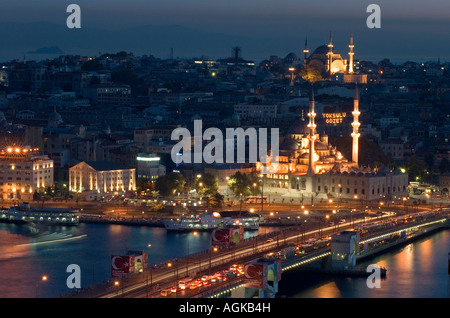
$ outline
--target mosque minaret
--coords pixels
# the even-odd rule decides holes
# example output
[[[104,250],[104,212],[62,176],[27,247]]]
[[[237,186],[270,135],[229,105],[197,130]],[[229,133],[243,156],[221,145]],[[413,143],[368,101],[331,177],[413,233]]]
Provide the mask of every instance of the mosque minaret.
[[[353,61],[354,54],[353,50],[354,46],[353,41],[353,35],[351,35],[350,40],[349,48],[350,50],[348,54],[349,54],[349,61],[348,66],[349,66],[348,71],[351,75],[354,72],[353,67],[354,62]]]
[[[316,114],[315,112],[314,95],[312,90],[309,105],[309,113],[307,114],[309,118],[309,123],[307,126],[309,129],[309,134],[308,138],[309,142],[309,156],[308,169],[307,174],[309,175],[313,175],[314,173],[314,165],[315,159],[314,157],[315,151],[316,127],[315,120]]]
[[[353,127],[353,131],[351,135],[353,140],[352,147],[352,162],[356,164],[358,164],[358,149],[360,133],[359,132],[359,128],[360,124],[358,120],[359,120],[360,111],[359,110],[359,101],[358,90],[357,85],[355,89],[354,104],[354,109],[352,113],[353,117],[353,121],[351,125]]]

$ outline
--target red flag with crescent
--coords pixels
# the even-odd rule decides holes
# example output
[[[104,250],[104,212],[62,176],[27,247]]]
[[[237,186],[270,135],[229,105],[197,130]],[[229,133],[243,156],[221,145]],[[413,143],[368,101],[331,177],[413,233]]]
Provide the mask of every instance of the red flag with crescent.
[[[259,264],[249,263],[251,264],[246,264],[244,267],[244,272],[245,286],[247,287],[251,287],[262,288],[264,283],[265,273],[265,269],[263,264]]]
[[[111,273],[112,277],[116,277],[121,276],[124,274],[130,273],[134,272],[134,257],[132,256],[122,256],[115,255],[111,256]]]
[[[212,243],[215,244],[224,244],[229,242],[230,240],[230,230],[228,229],[214,229],[213,233],[212,234]]]

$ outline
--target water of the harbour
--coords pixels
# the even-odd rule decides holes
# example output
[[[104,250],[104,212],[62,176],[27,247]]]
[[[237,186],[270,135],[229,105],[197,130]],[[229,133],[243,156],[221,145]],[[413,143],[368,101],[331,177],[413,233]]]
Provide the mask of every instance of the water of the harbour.
[[[450,250],[450,230],[442,230],[429,236],[413,242],[361,263],[360,265],[365,266],[372,264],[377,264],[387,269],[387,277],[380,280],[380,288],[369,288],[366,282],[367,278],[360,278],[334,277],[295,273],[283,273],[278,296],[290,298],[450,298],[450,276],[448,272],[448,254]]]
[[[39,229],[43,236],[49,238],[58,239],[51,243],[39,244],[29,233],[29,228],[24,225],[8,224],[0,223],[0,298],[12,297],[16,298],[57,297],[72,292],[67,286],[66,281],[72,272],[67,272],[68,265],[73,264],[79,265],[81,270],[81,288],[88,287],[93,283],[105,281],[111,278],[111,255],[124,255],[129,250],[147,251],[149,255],[149,264],[159,264],[175,258],[203,251],[210,247],[211,233],[207,232],[200,232],[195,236],[190,233],[180,233],[168,232],[163,228],[156,227],[82,223],[76,227],[52,227]],[[246,231],[243,238],[258,235],[258,231]],[[259,235],[275,229],[260,227]],[[64,240],[64,235],[70,235],[74,240]],[[43,276],[47,277],[46,281],[41,280]]]
[[[0,298],[13,298],[56,297],[71,292],[65,283],[70,273],[66,272],[68,264],[78,264],[81,269],[81,286],[87,288],[90,284],[108,280],[111,276],[110,255],[123,255],[128,250],[143,250],[149,252],[149,264],[157,264],[178,257],[206,250],[210,247],[211,234],[207,232],[200,232],[195,236],[190,233],[171,233],[162,228],[139,226],[96,224],[82,224],[77,227],[56,227],[41,229],[42,234],[46,231],[56,238],[64,238],[63,234],[79,238],[72,240],[61,240],[46,244],[35,244],[25,225],[0,224]],[[450,230],[436,233],[400,249],[389,252],[366,262],[366,264],[375,263],[388,268],[387,278],[382,280],[380,289],[369,289],[366,284],[366,280],[362,278],[337,278],[333,279],[298,275],[289,278],[283,274],[279,295],[291,298],[312,297],[342,298],[369,297],[400,297],[405,298],[422,297],[440,298],[449,296],[449,277],[447,273],[447,256],[450,251]],[[261,227],[258,233],[262,233],[276,229]],[[257,235],[258,231],[245,232],[245,237]],[[296,282],[293,284],[283,284],[283,280]],[[45,281],[40,281],[43,275],[49,278]]]

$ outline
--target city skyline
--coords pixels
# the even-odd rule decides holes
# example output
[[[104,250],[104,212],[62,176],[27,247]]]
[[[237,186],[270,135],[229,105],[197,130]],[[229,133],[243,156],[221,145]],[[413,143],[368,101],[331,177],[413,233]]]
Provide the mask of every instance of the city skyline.
[[[0,298],[24,297],[97,298],[222,298],[226,314],[232,299],[256,297],[272,307],[271,314],[301,309],[298,302],[285,303],[284,298],[446,298],[450,293],[447,277],[450,273],[450,177],[450,43],[448,39],[450,4],[434,0],[423,3],[418,0],[343,1],[252,0],[220,2],[216,0],[105,0],[68,2],[3,0],[0,17],[0,215]],[[187,306],[188,300],[181,307],[171,303],[166,312],[219,313],[220,305]],[[255,301],[233,301],[245,313]],[[259,307],[259,314],[270,307]]]

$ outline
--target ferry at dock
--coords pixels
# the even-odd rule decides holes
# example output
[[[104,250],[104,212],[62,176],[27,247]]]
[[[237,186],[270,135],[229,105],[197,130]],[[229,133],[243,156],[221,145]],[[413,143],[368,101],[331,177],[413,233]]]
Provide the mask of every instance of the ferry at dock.
[[[80,214],[79,210],[56,208],[49,208],[31,207],[27,201],[17,206],[12,206],[8,209],[0,208],[0,222],[9,223],[35,223],[53,225],[73,225],[75,226],[79,224]]]
[[[245,211],[224,211],[220,212],[216,212],[210,213],[206,212],[198,215],[193,215],[189,217],[172,218],[163,220],[163,223],[166,230],[173,231],[188,231],[192,230],[207,231],[212,231],[217,228],[226,228],[234,226],[243,226],[245,230],[256,230],[259,228],[260,216],[256,214]]]

